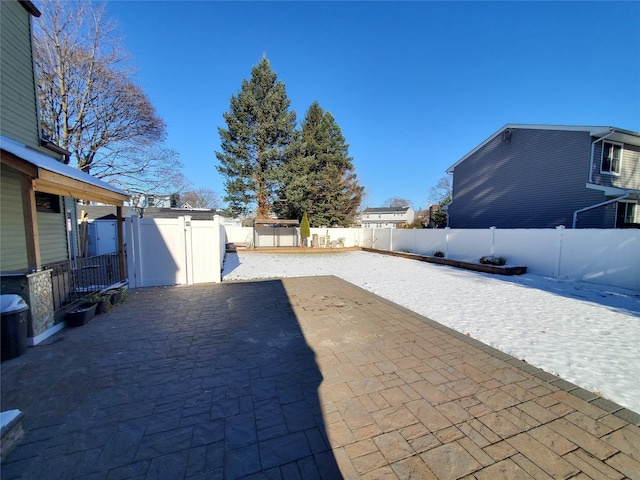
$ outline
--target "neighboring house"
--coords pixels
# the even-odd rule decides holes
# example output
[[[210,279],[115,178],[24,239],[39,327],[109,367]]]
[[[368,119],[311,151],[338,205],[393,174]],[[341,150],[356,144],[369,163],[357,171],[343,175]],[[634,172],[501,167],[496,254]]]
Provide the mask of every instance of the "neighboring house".
[[[149,207],[162,208],[191,208],[178,204],[179,199],[178,195],[171,194],[143,193],[137,192],[131,194],[132,203],[136,206],[145,208]]]
[[[361,224],[363,228],[398,228],[413,223],[415,217],[414,208],[408,207],[394,207],[366,208],[361,215]]]
[[[559,226],[570,228],[624,228],[640,226],[640,133],[629,131],[614,127],[535,125],[523,125],[507,124],[450,167],[446,172],[453,174],[453,186],[452,201],[447,206],[450,228],[553,228]]]
[[[146,207],[143,212],[137,211],[135,207],[130,207],[124,206],[124,216],[127,217],[141,213],[143,218],[177,218],[183,216],[190,216],[194,220],[212,220],[215,215],[221,215],[221,211],[214,209],[195,208],[197,209],[184,208]],[[78,217],[79,221],[83,221],[82,214],[85,216],[84,220],[91,222],[97,220],[114,220],[116,217],[116,207],[105,205],[83,205],[79,204],[77,207]]]
[[[125,193],[87,174],[64,164],[69,153],[40,137],[32,45],[31,16],[40,16],[39,12],[31,1],[0,1],[0,147],[1,151],[0,188],[0,272],[2,276],[2,293],[20,293],[30,306],[29,337],[37,337],[54,325],[53,311],[59,309],[70,291],[68,283],[73,273],[68,266],[66,272],[55,279],[47,266],[75,259],[78,245],[74,230],[76,222],[76,198],[113,204],[119,212],[128,197]],[[54,291],[57,279],[68,284],[62,290]],[[121,274],[124,275],[124,258],[121,253],[120,258]]]

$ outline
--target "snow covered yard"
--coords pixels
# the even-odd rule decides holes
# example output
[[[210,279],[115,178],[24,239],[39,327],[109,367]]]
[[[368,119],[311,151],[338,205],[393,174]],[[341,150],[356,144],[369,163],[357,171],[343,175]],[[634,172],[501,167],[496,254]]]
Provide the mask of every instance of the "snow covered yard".
[[[357,251],[332,254],[282,254],[250,253],[228,254],[224,264],[223,281],[321,275],[334,275],[378,295],[556,375],[632,410],[640,412],[640,292],[577,282],[565,282],[530,274],[517,277],[496,276],[367,252]]]

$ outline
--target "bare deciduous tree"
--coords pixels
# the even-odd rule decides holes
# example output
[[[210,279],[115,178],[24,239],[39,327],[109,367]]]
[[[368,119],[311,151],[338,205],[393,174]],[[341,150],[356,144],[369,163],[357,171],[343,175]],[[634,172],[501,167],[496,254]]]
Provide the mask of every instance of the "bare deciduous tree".
[[[442,205],[449,202],[451,199],[452,193],[452,189],[451,178],[448,176],[442,176],[438,181],[435,186],[431,187],[429,196],[428,200],[428,204],[437,204]]]
[[[131,191],[150,193],[181,193],[191,188],[192,184],[181,171],[182,165],[180,161],[178,151],[160,146],[146,146],[134,147],[120,150],[117,155],[105,155],[101,157],[99,162],[93,164],[91,174],[120,188]]]
[[[218,195],[214,191],[207,187],[200,187],[193,190],[187,191],[181,195],[181,201],[186,202],[193,208],[207,208],[216,209],[220,208],[220,201]]]
[[[165,125],[143,90],[131,81],[132,71],[125,65],[128,56],[122,48],[113,23],[106,18],[104,6],[95,6],[89,2],[66,2],[58,0],[43,0],[40,5],[43,13],[38,21],[34,44],[34,56],[38,73],[38,92],[41,104],[41,128],[50,141],[70,151],[79,169],[125,188],[135,188],[141,183],[152,182],[143,189],[150,190],[154,181],[161,180],[168,170],[178,169],[182,167],[176,152],[158,147],[165,138]]]
[[[395,208],[400,207],[406,207],[410,206],[410,202],[407,200],[403,198],[396,197],[392,197],[392,198],[386,200],[384,205],[387,207],[391,207]]]

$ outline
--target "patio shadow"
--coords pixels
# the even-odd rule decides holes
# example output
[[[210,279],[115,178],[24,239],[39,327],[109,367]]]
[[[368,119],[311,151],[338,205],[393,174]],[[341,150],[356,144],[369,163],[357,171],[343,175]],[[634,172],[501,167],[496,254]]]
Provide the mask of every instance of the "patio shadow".
[[[2,464],[2,478],[144,477],[151,478],[248,478],[274,475],[278,478],[342,478],[326,434],[318,391],[322,378],[313,351],[308,345],[280,280],[130,290],[128,301],[83,327],[64,330],[17,359],[2,363],[2,410],[17,408],[24,412],[25,439]]]

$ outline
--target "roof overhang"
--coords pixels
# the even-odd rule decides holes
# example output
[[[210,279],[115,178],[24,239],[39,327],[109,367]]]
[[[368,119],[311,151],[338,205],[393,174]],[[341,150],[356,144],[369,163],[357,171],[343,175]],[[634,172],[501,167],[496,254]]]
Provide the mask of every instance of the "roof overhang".
[[[640,133],[609,126],[579,126],[555,125],[533,124],[506,124],[501,128],[447,169],[446,173],[453,174],[455,167],[482,148],[497,136],[510,129],[523,129],[544,130],[567,131],[577,131],[588,132],[592,137],[599,138],[606,136],[608,140],[615,141],[636,146],[640,146]]]
[[[619,197],[623,195],[628,194],[628,198],[631,199],[636,200],[640,199],[640,190],[627,189],[608,186],[599,185],[590,183],[586,183],[586,188],[588,189],[600,191],[607,197]]]
[[[1,163],[11,167],[32,179],[32,186],[37,191],[114,205],[121,206],[129,199],[128,194],[86,173],[63,164],[52,157],[6,137],[0,135]]]
[[[602,127],[607,129],[599,130],[601,131],[592,130],[591,135],[596,138],[601,138],[606,136],[608,141],[609,140],[635,146],[640,146],[640,133],[619,129],[612,127]]]

